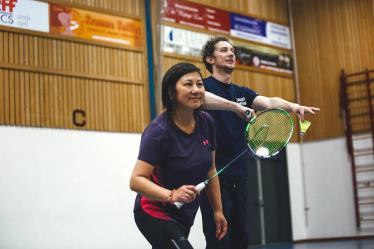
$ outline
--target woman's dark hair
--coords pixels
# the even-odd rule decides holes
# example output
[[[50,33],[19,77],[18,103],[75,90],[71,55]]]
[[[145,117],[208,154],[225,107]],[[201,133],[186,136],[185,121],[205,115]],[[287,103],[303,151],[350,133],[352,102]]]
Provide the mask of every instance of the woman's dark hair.
[[[213,56],[215,48],[216,43],[220,42],[221,41],[225,41],[231,43],[228,39],[222,36],[217,36],[219,37],[214,37],[208,40],[204,45],[201,52],[202,59],[205,66],[210,73],[213,73],[213,70],[212,65],[207,62],[206,59],[209,56]]]
[[[171,112],[176,106],[175,94],[176,92],[176,84],[179,79],[186,74],[194,72],[198,72],[202,79],[202,76],[199,68],[194,65],[190,63],[179,63],[174,65],[165,73],[165,74],[162,81],[162,102],[164,109],[165,107],[168,112]]]

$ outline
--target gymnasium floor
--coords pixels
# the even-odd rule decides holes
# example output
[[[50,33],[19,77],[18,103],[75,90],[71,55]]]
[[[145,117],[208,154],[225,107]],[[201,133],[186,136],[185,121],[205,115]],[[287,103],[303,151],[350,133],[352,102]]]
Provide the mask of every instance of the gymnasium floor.
[[[318,242],[307,243],[293,244],[282,244],[276,245],[256,246],[252,246],[247,249],[374,249],[374,239],[370,239],[372,240],[354,240],[340,241]]]

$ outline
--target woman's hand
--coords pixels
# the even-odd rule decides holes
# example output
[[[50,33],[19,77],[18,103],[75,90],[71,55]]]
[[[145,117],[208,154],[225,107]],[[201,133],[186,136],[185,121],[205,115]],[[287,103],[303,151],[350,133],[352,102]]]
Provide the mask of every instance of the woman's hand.
[[[198,191],[195,187],[194,185],[184,185],[179,188],[175,190],[171,199],[171,201],[172,203],[177,202],[189,203],[195,200],[199,192]]]
[[[227,231],[227,222],[224,216],[222,211],[219,211],[215,212],[214,216],[216,227],[216,237],[219,241],[220,240],[226,235]]]

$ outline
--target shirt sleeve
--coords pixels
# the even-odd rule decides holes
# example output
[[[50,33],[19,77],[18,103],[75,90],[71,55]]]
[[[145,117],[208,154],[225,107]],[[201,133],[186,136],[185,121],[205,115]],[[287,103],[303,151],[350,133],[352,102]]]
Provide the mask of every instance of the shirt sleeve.
[[[245,91],[245,93],[247,101],[246,100],[247,104],[247,107],[251,108],[253,104],[254,99],[259,95],[259,94],[251,89],[245,87],[241,88]]]
[[[164,151],[163,146],[165,139],[165,132],[156,124],[150,124],[144,131],[142,135],[141,140],[139,152],[138,159],[146,162],[154,166],[159,164],[160,161],[162,157],[163,151]]]

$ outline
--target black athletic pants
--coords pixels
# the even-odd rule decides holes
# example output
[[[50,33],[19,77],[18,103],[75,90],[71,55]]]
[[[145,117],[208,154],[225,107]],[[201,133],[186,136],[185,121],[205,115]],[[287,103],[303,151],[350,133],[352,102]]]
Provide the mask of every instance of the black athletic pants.
[[[180,224],[174,221],[168,221],[155,218],[149,215],[140,207],[134,213],[135,221],[139,229],[144,236],[152,246],[152,249],[193,249],[193,248],[187,239],[191,228],[185,228]]]
[[[203,224],[203,229],[207,244],[205,249],[245,249],[248,247],[249,239],[247,223],[247,198],[248,194],[247,177],[239,177],[219,176],[220,182],[221,196],[224,214],[228,224],[228,231],[225,237],[221,240],[217,240],[215,236],[215,230],[214,213],[206,195],[202,194],[200,206]]]

